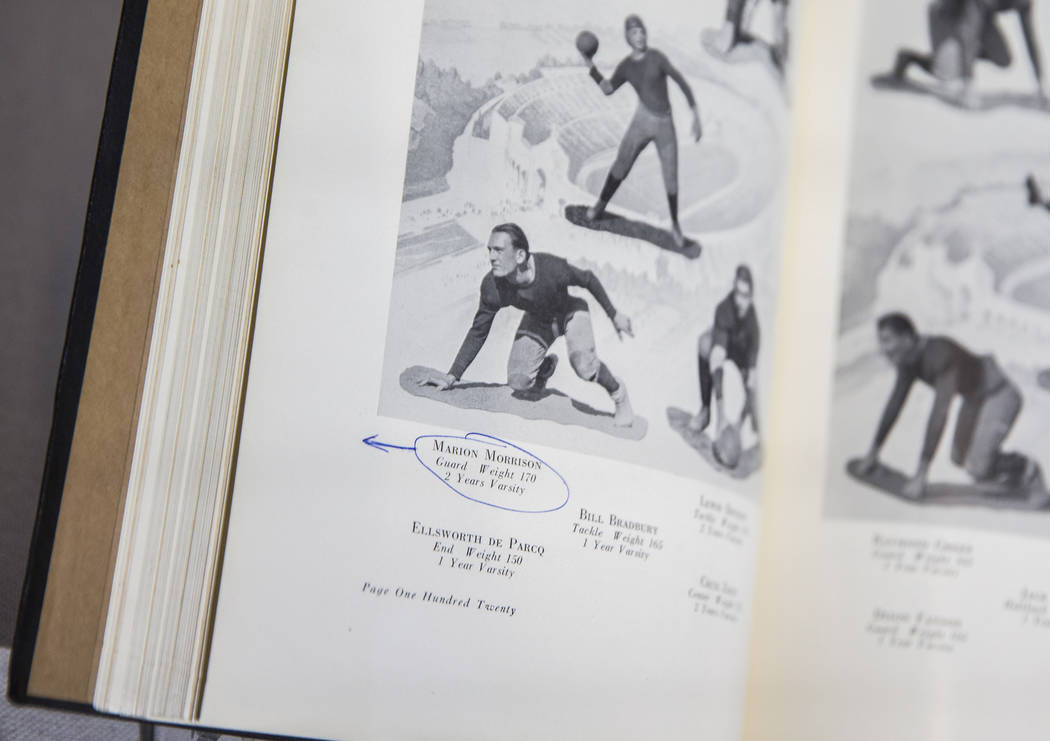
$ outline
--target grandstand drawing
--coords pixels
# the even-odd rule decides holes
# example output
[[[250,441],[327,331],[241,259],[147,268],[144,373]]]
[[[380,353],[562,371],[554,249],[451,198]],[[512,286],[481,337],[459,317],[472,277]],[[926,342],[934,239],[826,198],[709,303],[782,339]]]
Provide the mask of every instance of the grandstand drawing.
[[[1048,359],[1032,351],[1033,347],[1050,346],[1050,218],[1045,211],[1028,207],[1020,182],[965,186],[943,206],[920,211],[899,238],[874,280],[875,290],[870,304],[840,339],[839,366],[849,366],[863,353],[874,354],[873,320],[884,312],[907,310],[919,324],[932,332],[963,332],[985,346],[997,348],[997,354],[1020,366],[1043,367]]]
[[[496,106],[497,115],[484,126],[489,142],[504,149],[509,160],[519,169],[547,172],[554,168],[554,177],[565,182],[558,195],[564,201],[594,199],[636,105],[631,94],[604,97],[581,68],[546,70],[541,77],[505,95]],[[757,105],[727,87],[707,78],[689,79],[710,126],[700,146],[688,141],[686,123],[679,124],[681,168],[682,226],[699,235],[730,229],[752,220],[770,204],[778,179],[781,147],[775,121]],[[656,159],[643,155],[636,167],[642,174],[633,176],[612,206],[642,219],[664,219],[665,206],[661,188],[647,186],[660,182]],[[528,189],[529,183],[519,195],[527,202],[534,202],[536,194]],[[545,152],[550,147],[561,152]]]

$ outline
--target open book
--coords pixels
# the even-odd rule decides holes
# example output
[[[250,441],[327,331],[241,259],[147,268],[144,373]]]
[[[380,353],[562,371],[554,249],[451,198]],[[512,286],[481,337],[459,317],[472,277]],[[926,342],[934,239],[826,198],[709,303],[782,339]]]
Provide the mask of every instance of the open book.
[[[648,2],[426,0],[384,7],[358,2],[154,2],[125,10],[11,672],[14,699],[205,727],[319,738],[928,739],[1042,738],[1050,718],[1042,698],[1050,651],[1050,498],[1041,468],[1050,465],[1050,120],[1040,66],[1050,18],[1027,2],[877,0]]]

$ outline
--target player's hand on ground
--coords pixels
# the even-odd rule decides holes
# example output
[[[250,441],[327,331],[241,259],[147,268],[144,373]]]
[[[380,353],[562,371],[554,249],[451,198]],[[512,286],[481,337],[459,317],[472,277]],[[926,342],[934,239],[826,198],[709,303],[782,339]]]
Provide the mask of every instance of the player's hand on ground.
[[[908,480],[902,490],[902,495],[907,498],[915,500],[922,499],[925,494],[926,484],[926,476],[919,474]]]
[[[871,474],[876,468],[878,464],[878,453],[876,450],[872,449],[861,459],[858,468],[860,473],[866,475]]]
[[[745,419],[750,418],[752,429],[757,437],[760,433],[757,412],[757,373],[753,367],[744,373],[744,381],[746,397],[742,411],[739,426],[742,430]]]
[[[619,337],[622,341],[624,333],[629,337],[633,337],[633,328],[630,318],[625,315],[621,312],[618,312],[614,318],[613,323]]]
[[[965,84],[958,96],[958,100],[960,105],[969,110],[975,110],[979,108],[980,104],[980,98],[973,86],[970,84]]]
[[[1025,181],[1025,185],[1028,196],[1028,203],[1033,206],[1042,204],[1043,198],[1041,190],[1033,174],[1028,174]]]
[[[417,382],[420,386],[433,385],[439,390],[446,390],[450,388],[455,384],[457,379],[452,374],[445,374],[433,372],[420,378]]]

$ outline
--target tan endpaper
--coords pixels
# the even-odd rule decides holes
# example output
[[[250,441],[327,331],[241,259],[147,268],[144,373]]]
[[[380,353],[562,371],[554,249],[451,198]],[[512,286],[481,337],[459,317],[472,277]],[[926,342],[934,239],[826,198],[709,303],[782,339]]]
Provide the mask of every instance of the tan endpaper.
[[[128,464],[135,431],[160,267],[166,235],[201,5],[201,0],[151,0],[147,10],[87,364],[28,687],[31,696],[91,703],[128,473]]]

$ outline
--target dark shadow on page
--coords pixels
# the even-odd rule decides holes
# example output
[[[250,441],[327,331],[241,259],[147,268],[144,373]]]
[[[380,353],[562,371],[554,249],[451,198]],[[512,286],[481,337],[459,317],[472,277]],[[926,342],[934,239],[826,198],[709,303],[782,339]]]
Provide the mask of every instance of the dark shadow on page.
[[[507,385],[487,382],[461,382],[446,390],[440,390],[432,385],[420,385],[419,381],[434,376],[438,371],[422,366],[411,366],[400,374],[399,381],[401,388],[414,396],[428,399],[464,409],[475,409],[487,412],[508,413],[527,419],[552,421],[564,425],[572,425],[596,430],[621,438],[639,440],[645,436],[648,424],[644,418],[636,415],[634,422],[631,426],[616,426],[611,413],[598,410],[555,389],[547,388],[539,392],[516,392]]]
[[[1030,492],[1001,484],[991,483],[959,483],[936,481],[927,484],[924,496],[920,499],[913,499],[902,494],[909,477],[900,471],[880,463],[871,472],[863,473],[860,469],[861,459],[852,459],[845,464],[848,474],[859,482],[904,501],[919,505],[958,506],[982,506],[994,509],[1043,510],[1046,504],[1044,492]]]
[[[873,89],[899,92],[935,98],[946,104],[964,111],[988,111],[1000,108],[1015,108],[1046,113],[1050,113],[1050,107],[1032,94],[1008,91],[995,91],[978,93],[972,105],[968,105],[961,99],[940,88],[933,82],[926,83],[909,78],[900,79],[888,73],[881,73],[870,78]]]
[[[588,219],[586,215],[587,207],[582,205],[570,205],[565,208],[566,219],[572,224],[595,231],[606,232],[647,242],[667,251],[679,254],[690,259],[696,259],[701,255],[702,246],[694,240],[687,238],[684,247],[678,248],[670,232],[643,221],[635,220],[607,211],[601,216],[593,220]]]

